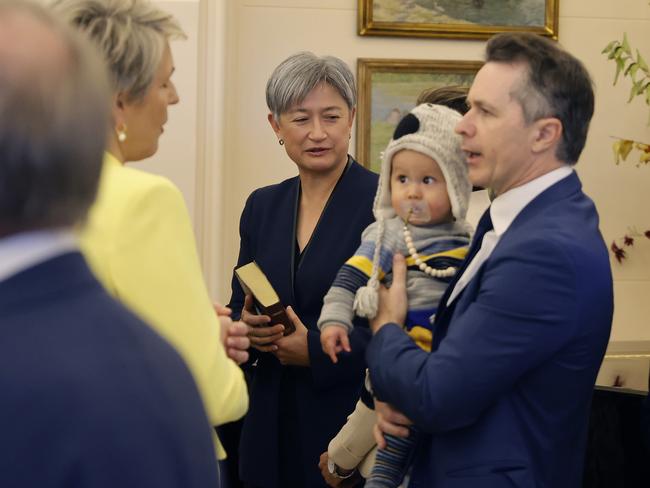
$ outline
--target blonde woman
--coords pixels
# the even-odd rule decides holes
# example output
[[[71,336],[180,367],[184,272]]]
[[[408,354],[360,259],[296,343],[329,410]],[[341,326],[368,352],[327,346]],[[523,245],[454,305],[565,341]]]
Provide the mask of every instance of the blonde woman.
[[[168,40],[185,36],[176,20],[146,0],[56,0],[51,7],[68,21],[86,33],[99,47],[105,57],[113,81],[112,117],[97,201],[91,210],[86,228],[82,236],[82,248],[94,272],[109,292],[138,314],[178,350],[186,361],[200,390],[210,423],[215,426],[242,417],[249,406],[246,387],[240,367],[228,357],[220,336],[220,326],[202,277],[190,220],[182,195],[168,179],[127,167],[128,162],[140,160],[154,155],[167,118],[168,106],[178,103],[179,98],[171,78],[175,68]],[[225,452],[216,438],[219,459],[225,458]],[[228,317],[222,317],[222,325],[227,328],[232,324]],[[246,337],[230,337],[228,341],[244,341],[247,348]]]

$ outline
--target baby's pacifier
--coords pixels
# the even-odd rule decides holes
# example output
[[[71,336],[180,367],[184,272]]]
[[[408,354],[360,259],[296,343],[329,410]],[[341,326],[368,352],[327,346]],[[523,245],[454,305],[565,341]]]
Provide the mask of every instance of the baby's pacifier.
[[[400,207],[402,211],[402,215],[406,216],[405,221],[406,223],[411,222],[428,222],[431,217],[428,205],[423,200],[409,200],[401,202]]]

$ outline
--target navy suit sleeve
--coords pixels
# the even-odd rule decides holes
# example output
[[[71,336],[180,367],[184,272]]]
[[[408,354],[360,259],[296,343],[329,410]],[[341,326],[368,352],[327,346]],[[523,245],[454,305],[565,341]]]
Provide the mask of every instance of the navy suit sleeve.
[[[375,336],[368,347],[367,356],[373,388],[378,398],[395,406],[423,430],[430,432],[450,430],[470,425],[504,393],[511,390],[519,379],[563,348],[573,338],[578,323],[577,304],[577,272],[572,259],[558,244],[537,240],[528,241],[526,252],[493,255],[475,280],[480,279],[480,287],[475,298],[466,309],[454,315],[447,334],[436,351],[430,354],[420,350],[397,326],[385,326]],[[580,319],[588,321],[590,317],[581,315]]]

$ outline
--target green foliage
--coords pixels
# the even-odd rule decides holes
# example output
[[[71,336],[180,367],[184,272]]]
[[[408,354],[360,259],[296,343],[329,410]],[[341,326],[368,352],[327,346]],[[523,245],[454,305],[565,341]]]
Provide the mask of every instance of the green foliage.
[[[607,55],[607,58],[614,61],[616,65],[615,75],[613,84],[616,85],[621,74],[625,77],[629,78],[632,83],[628,103],[636,97],[642,96],[646,104],[650,107],[650,69],[638,49],[633,55],[626,33],[621,41],[616,40],[611,42],[603,49],[602,54]]]
[[[606,54],[608,59],[614,61],[616,65],[615,75],[613,84],[616,85],[621,75],[625,78],[629,78],[632,84],[628,100],[629,104],[635,97],[642,97],[646,104],[650,107],[650,69],[638,49],[633,52],[625,32],[622,41],[616,40],[612,41],[603,49],[602,54]],[[616,164],[626,160],[633,148],[639,151],[639,162],[636,166],[647,165],[650,161],[650,144],[624,139],[616,138],[613,148]],[[647,124],[650,125],[650,117]]]
[[[650,107],[650,69],[638,50],[634,56],[625,32],[622,41],[612,41],[603,49],[602,54],[606,54],[608,58],[616,63],[616,71],[613,85],[617,83],[621,74],[631,80],[632,84],[628,103],[638,96],[643,96],[646,104]],[[627,139],[615,138],[613,145],[614,158],[617,165],[628,158],[634,148],[639,152],[639,160],[637,167],[650,164],[650,144]],[[634,245],[635,238],[644,236],[650,240],[650,228],[642,234],[632,227],[624,237],[611,242],[610,250],[620,265],[627,256],[627,249]],[[647,124],[650,125],[650,118]]]

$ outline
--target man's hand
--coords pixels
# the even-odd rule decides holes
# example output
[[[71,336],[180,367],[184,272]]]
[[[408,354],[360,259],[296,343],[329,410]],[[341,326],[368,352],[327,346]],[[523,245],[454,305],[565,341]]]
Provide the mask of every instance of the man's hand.
[[[247,325],[247,335],[250,341],[250,345],[261,352],[273,352],[277,350],[277,346],[273,342],[283,337],[284,326],[280,324],[269,326],[268,325],[271,320],[269,316],[265,315],[258,315],[254,313],[253,304],[253,300],[251,295],[246,295],[241,317],[241,321]]]
[[[327,485],[334,488],[351,488],[360,483],[363,480],[357,470],[350,478],[343,479],[338,478],[329,473],[328,465],[328,454],[327,451],[321,454],[318,465],[322,475]]]
[[[303,366],[306,367],[310,366],[310,361],[307,340],[307,329],[289,305],[286,309],[288,317],[292,322],[296,328],[295,332],[287,336],[283,336],[275,341],[274,345],[276,349],[273,353],[283,365]]]
[[[225,349],[226,346],[225,341],[226,343],[227,333],[228,327],[224,325],[227,321],[221,321],[221,317],[230,317],[232,312],[230,308],[224,306],[219,303],[213,303],[213,308],[221,324],[220,331],[220,338],[222,343]]]
[[[338,360],[337,354],[342,351],[351,352],[348,334],[346,329],[343,325],[330,323],[321,332],[320,337],[321,345],[324,352],[331,358],[332,362],[336,364]]]
[[[225,343],[226,352],[229,357],[238,364],[244,364],[249,358],[248,348],[250,347],[250,341],[247,336],[248,332],[248,326],[244,323],[240,321],[232,322],[228,328]]]
[[[248,327],[243,323],[239,321],[234,322],[229,318],[232,312],[230,308],[225,307],[216,302],[213,306],[220,322],[221,340],[228,357],[237,363],[241,364],[247,361],[249,356],[247,351],[250,346],[250,342],[247,336]]]
[[[406,264],[404,256],[396,252],[393,258],[393,281],[391,286],[388,290],[380,284],[379,293],[378,310],[376,315],[369,323],[374,334],[384,325],[388,323],[394,323],[403,326],[406,317],[407,307],[406,280]]]
[[[386,446],[386,442],[384,438],[384,434],[388,434],[405,438],[409,436],[410,432],[408,426],[413,424],[407,417],[390,405],[375,399],[374,401],[377,418],[377,422],[374,428],[374,436],[379,448],[383,450]]]

